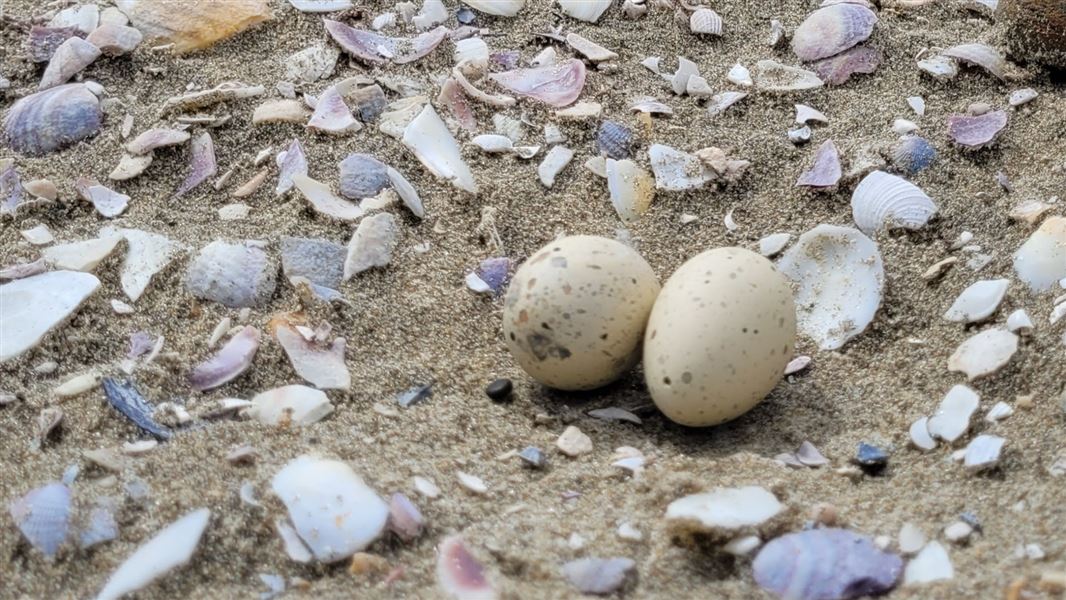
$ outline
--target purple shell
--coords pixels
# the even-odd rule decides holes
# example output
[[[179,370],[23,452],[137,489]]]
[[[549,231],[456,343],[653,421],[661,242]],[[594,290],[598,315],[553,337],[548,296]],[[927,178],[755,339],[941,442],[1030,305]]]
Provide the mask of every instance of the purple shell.
[[[97,499],[95,504],[90,513],[87,521],[79,536],[79,545],[82,550],[101,543],[113,540],[118,537],[119,529],[115,517],[117,509],[117,501],[112,498],[105,497]]]
[[[71,491],[65,484],[53,482],[32,490],[9,505],[9,513],[27,541],[36,549],[47,557],[53,557],[67,538],[69,529],[71,510]]]
[[[205,132],[199,136],[192,139],[190,145],[190,163],[189,172],[182,184],[175,193],[175,197],[179,197],[196,187],[217,173],[217,165],[213,142],[209,133]]]
[[[483,567],[468,550],[461,536],[453,535],[444,539],[438,547],[437,572],[438,583],[449,597],[462,598],[488,598],[495,597],[495,592],[492,586],[485,577]]]
[[[302,147],[298,139],[293,139],[287,150],[279,154],[276,162],[279,168],[278,183],[275,190],[275,195],[280,196],[291,190],[293,186],[293,176],[297,174],[308,175],[308,164]]]
[[[793,533],[774,539],[765,545],[753,561],[754,578],[760,587],[781,597],[791,600],[828,600],[847,599],[887,592],[894,587],[902,571],[902,561],[899,556],[879,550],[869,538],[844,529],[826,528]]]
[[[505,70],[511,70],[517,67],[521,56],[519,52],[515,50],[507,50],[490,54],[490,62],[494,65],[498,66]]]
[[[246,326],[235,335],[212,357],[194,368],[189,377],[190,385],[197,391],[209,390],[220,386],[236,378],[245,372],[250,367],[259,346],[260,336],[259,330],[251,326]]]
[[[339,190],[344,197],[356,200],[375,196],[384,189],[390,187],[391,182],[387,174],[387,166],[376,158],[366,154],[352,153],[339,164],[340,175]]]
[[[32,61],[36,63],[48,62],[52,57],[58,47],[71,37],[84,37],[83,33],[76,27],[46,27],[34,25],[30,30],[29,35],[26,41],[26,49]]]
[[[836,55],[851,48],[870,37],[878,19],[875,13],[866,7],[855,4],[835,4],[818,9],[813,13],[796,29],[792,39],[792,48],[801,61],[813,61]]]
[[[128,354],[128,358],[134,359],[148,353],[155,345],[157,338],[148,332],[143,331],[139,331],[130,335],[130,348]]]
[[[583,90],[586,76],[586,69],[582,61],[574,59],[542,67],[523,69],[517,69],[488,75],[496,83],[513,93],[534,98],[554,107],[564,107],[574,102]]]
[[[76,83],[57,86],[22,98],[13,105],[4,121],[4,125],[7,142],[14,151],[27,155],[38,156],[60,149],[95,134],[100,129],[102,114],[98,99],[85,85]]]
[[[166,440],[173,436],[170,429],[155,422],[152,417],[153,408],[138,391],[132,382],[122,382],[109,377],[103,379],[102,383],[106,397],[112,407],[124,415],[142,430],[161,440]]]
[[[20,177],[12,161],[0,174],[0,214],[14,214],[25,199],[26,195],[22,186]]]
[[[881,63],[882,57],[880,50],[866,46],[857,46],[838,55],[818,61],[810,65],[811,70],[815,72],[826,85],[841,85],[847,82],[854,73],[868,74],[873,73]]]
[[[397,64],[402,64],[414,61],[427,55],[441,43],[448,35],[448,28],[440,27],[423,33],[413,38],[391,38],[372,32],[353,28],[340,22],[324,18],[324,24],[327,31],[337,44],[346,52],[359,59],[372,64],[382,64],[389,60]],[[382,50],[388,53],[383,55]]]
[[[960,115],[951,115],[948,119],[948,131],[951,138],[957,143],[965,147],[976,149],[991,145],[998,137],[1007,124],[1009,115],[1004,111],[1000,110],[986,113],[978,116]]]
[[[333,289],[339,288],[342,282],[343,266],[347,251],[345,246],[322,239],[287,237],[282,237],[280,247],[283,273],[287,278],[303,277],[315,285]]]
[[[596,146],[599,154],[615,160],[622,160],[630,157],[630,149],[633,139],[632,131],[623,124],[609,120],[603,122],[599,128],[596,140]]]
[[[832,140],[826,140],[816,151],[814,164],[811,169],[801,174],[796,183],[797,186],[805,186],[815,188],[825,188],[834,186],[839,182],[842,173],[838,150]]]
[[[635,562],[628,558],[584,558],[565,563],[562,567],[562,573],[571,584],[584,594],[593,594],[604,595],[613,593],[624,585],[629,574],[635,570]]]
[[[510,275],[511,263],[511,259],[504,257],[497,257],[483,260],[480,264],[476,272],[479,278],[483,281],[497,294],[501,293]]]
[[[421,536],[424,526],[424,518],[419,510],[408,497],[401,493],[395,493],[390,500],[387,527],[404,541],[411,541]]]

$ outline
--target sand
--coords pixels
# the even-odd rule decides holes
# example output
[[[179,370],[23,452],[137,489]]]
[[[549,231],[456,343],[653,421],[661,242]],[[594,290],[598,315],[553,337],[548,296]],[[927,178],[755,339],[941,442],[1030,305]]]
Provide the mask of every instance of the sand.
[[[519,261],[561,233],[613,236],[622,225],[609,204],[605,182],[580,166],[591,154],[596,122],[561,123],[577,156],[550,191],[537,182],[536,163],[464,149],[482,191],[473,198],[432,177],[394,140],[369,127],[346,139],[314,135],[295,125],[251,126],[256,99],[213,108],[212,114],[233,114],[229,124],[212,130],[220,169],[237,172],[221,193],[205,185],[177,201],[170,197],[186,173],[187,148],[161,150],[145,175],[113,186],[132,197],[130,209],[114,223],[159,232],[197,249],[217,238],[268,240],[295,234],[346,243],[352,227],[317,219],[298,195],[274,199],[273,177],[249,200],[250,218],[222,223],[215,212],[257,170],[250,161],[262,148],[282,149],[295,135],[307,151],[313,177],[336,184],[336,163],[353,150],[374,154],[406,174],[426,201],[427,219],[419,222],[397,206],[403,237],[391,266],[362,274],[342,288],[352,307],[306,306],[312,321],[328,320],[348,341],[352,392],[329,392],[336,414],[310,427],[278,430],[247,421],[220,418],[182,433],[112,477],[83,460],[82,451],[116,446],[143,436],[107,405],[100,390],[64,402],[62,432],[38,451],[32,448],[38,412],[53,403],[52,387],[92,367],[113,368],[126,354],[130,333],[143,330],[166,337],[165,357],[135,376],[150,401],[182,401],[193,414],[207,413],[223,397],[247,398],[270,387],[300,382],[274,340],[263,343],[251,372],[215,392],[192,394],[184,378],[191,366],[209,355],[205,342],[218,320],[238,312],[192,299],[182,290],[183,259],[156,277],[131,316],[114,315],[108,301],[118,297],[119,252],[95,270],[104,284],[68,325],[19,360],[0,366],[0,386],[21,398],[0,411],[0,497],[7,501],[82,464],[74,492],[81,503],[102,495],[123,496],[123,485],[140,480],[151,489],[146,500],[124,502],[119,539],[86,552],[67,550],[52,564],[23,544],[5,515],[0,538],[0,598],[85,598],[98,591],[109,573],[151,534],[195,507],[210,507],[213,518],[192,565],[142,591],[138,598],[246,598],[264,589],[256,574],[275,573],[310,581],[309,597],[441,597],[434,578],[435,544],[449,533],[462,533],[505,598],[560,598],[578,595],[559,575],[562,562],[583,556],[624,556],[637,560],[639,575],[625,593],[632,598],[761,598],[749,562],[674,544],[662,525],[666,504],[688,492],[753,483],[771,488],[792,510],[787,529],[800,530],[813,504],[833,503],[843,525],[865,534],[895,536],[903,522],[915,522],[932,538],[967,510],[983,524],[967,545],[949,547],[956,579],[925,588],[895,590],[894,598],[998,597],[1012,580],[1066,567],[1064,480],[1051,478],[1046,469],[1065,448],[1066,423],[1057,401],[1066,376],[1061,329],[1047,326],[1052,296],[1033,297],[1015,282],[993,322],[1024,306],[1038,327],[1003,371],[972,384],[982,397],[973,428],[1009,439],[1001,467],[984,475],[967,475],[945,447],[923,454],[907,446],[907,425],[934,410],[945,392],[964,377],[946,370],[947,356],[975,330],[940,318],[958,292],[977,280],[1012,276],[1011,255],[1031,231],[1006,216],[1016,201],[1066,196],[1066,99],[1062,79],[1032,65],[1027,82],[1002,82],[971,68],[947,84],[920,75],[911,60],[922,48],[976,41],[1003,44],[996,22],[947,0],[915,10],[883,10],[871,44],[885,52],[881,69],[836,88],[785,96],[754,94],[716,119],[691,98],[673,96],[665,83],[638,63],[654,54],[671,70],[679,53],[697,62],[714,90],[731,89],[724,76],[730,65],[771,58],[794,64],[790,51],[766,46],[771,17],[794,29],[815,3],[718,1],[726,32],[721,39],[694,38],[664,10],[632,23],[613,7],[596,27],[558,16],[545,0],[536,0],[515,20],[479,16],[493,49],[517,48],[528,61],[546,41],[530,34],[560,23],[621,54],[607,69],[591,71],[581,99],[602,102],[605,115],[640,131],[638,160],[651,142],[691,151],[714,144],[753,164],[740,184],[720,190],[659,194],[649,212],[628,228],[633,242],[663,280],[686,259],[710,247],[754,244],[770,232],[802,233],[820,223],[850,224],[850,181],[831,193],[804,192],[792,186],[820,142],[833,138],[844,157],[895,141],[889,126],[895,118],[915,119],[940,155],[934,166],[911,178],[941,206],[938,219],[919,232],[878,235],[888,277],[884,302],[869,330],[837,352],[823,352],[801,337],[795,351],[814,357],[811,368],[784,381],[754,411],[727,425],[701,430],[676,427],[652,408],[638,368],[615,385],[585,394],[559,393],[542,388],[521,372],[501,342],[500,300],[470,293],[462,279],[483,258],[505,254]],[[103,180],[120,158],[122,116],[134,115],[134,134],[157,124],[160,103],[191,85],[204,89],[229,80],[265,85],[273,98],[285,56],[327,38],[317,16],[300,14],[278,0],[273,21],[200,53],[178,58],[142,47],[126,58],[99,60],[84,72],[118,101],[97,138],[47,157],[16,159],[24,179],[47,177],[59,186],[63,202],[21,214],[0,226],[0,253],[5,264],[37,257],[17,232],[43,222],[64,242],[93,237],[106,222],[75,196],[72,182],[83,174]],[[346,565],[306,566],[288,561],[272,529],[284,508],[269,492],[269,480],[286,462],[306,452],[343,459],[383,494],[401,491],[415,499],[429,523],[425,536],[411,544],[385,539],[369,548],[406,573],[386,588],[378,576],[349,575]],[[1002,108],[1010,91],[1028,85],[1042,96],[1016,111],[997,147],[972,153],[951,147],[945,118],[978,101]],[[863,440],[892,452],[886,473],[853,481],[830,468],[793,470],[771,459],[809,439],[839,468]],[[919,277],[964,230],[994,259],[977,274],[961,264],[932,284]],[[0,70],[13,83],[0,107],[33,90],[42,70],[19,60],[22,33],[4,24]],[[786,139],[797,101],[828,114],[829,125],[815,125],[813,143],[796,148]],[[627,107],[641,95],[657,96],[676,110],[644,132]],[[386,71],[430,82],[451,66],[447,44],[425,60]],[[592,437],[594,452],[572,460],[554,451],[554,439],[571,423]],[[524,141],[538,145],[552,111],[525,99],[505,113],[530,120]],[[262,328],[273,314],[303,307],[287,282],[247,322]],[[653,461],[637,479],[609,466],[614,447],[635,446]],[[433,399],[387,417],[371,407],[394,406],[397,392],[434,380]],[[979,419],[993,404],[1031,393],[1033,406],[994,426]],[[642,426],[594,420],[585,411],[610,405],[633,409],[645,419]],[[548,468],[536,472],[500,455],[535,444],[551,456]],[[488,247],[476,232],[482,207],[494,207],[503,248]],[[497,376],[515,379],[514,401],[493,404],[482,389]],[[241,443],[253,445],[261,456],[253,466],[231,466],[223,457]],[[432,478],[444,491],[436,501],[416,496],[411,479],[416,475]],[[457,469],[485,479],[490,493],[477,497],[458,486]],[[43,9],[36,1],[10,0],[2,11],[27,18]],[[1015,546],[1037,542],[1048,556],[1042,563],[1015,558]],[[251,480],[266,508],[242,505],[236,491]],[[643,542],[624,542],[615,532],[624,520],[645,533]],[[918,120],[904,100],[915,94],[927,99],[927,114]],[[491,131],[491,109],[475,104],[480,132]],[[342,58],[334,79],[366,71]],[[390,7],[390,2],[365,3],[368,19]],[[1007,172],[1015,191],[1005,192],[992,176]],[[40,376],[32,368],[52,359],[58,371]],[[721,222],[730,209],[739,228],[730,234]],[[320,81],[300,88],[317,94],[330,84]],[[567,544],[575,533],[585,541],[579,550]],[[699,219],[681,226],[682,213]]]

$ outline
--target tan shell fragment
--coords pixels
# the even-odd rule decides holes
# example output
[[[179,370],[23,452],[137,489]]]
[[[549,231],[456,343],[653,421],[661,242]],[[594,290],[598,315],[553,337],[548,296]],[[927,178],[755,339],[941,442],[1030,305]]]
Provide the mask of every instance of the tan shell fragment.
[[[156,0],[116,0],[116,6],[128,16],[133,26],[140,30],[146,39],[163,44],[173,44],[172,50],[176,55],[207,48],[215,43],[233,36],[272,17],[269,0],[186,0],[179,2]]]

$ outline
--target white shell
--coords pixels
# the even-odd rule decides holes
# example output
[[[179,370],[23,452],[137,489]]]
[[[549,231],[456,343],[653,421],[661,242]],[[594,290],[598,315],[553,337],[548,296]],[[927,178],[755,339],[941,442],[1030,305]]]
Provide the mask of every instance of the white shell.
[[[100,238],[52,246],[42,251],[42,256],[49,265],[56,269],[88,272],[93,270],[106,258],[111,254],[121,240],[121,236],[112,235]]]
[[[95,600],[116,600],[125,595],[143,588],[159,577],[188,562],[198,546],[200,539],[208,524],[211,514],[208,508],[200,508],[187,514],[160,531],[150,540],[138,548],[111,576]]]
[[[881,303],[884,274],[882,259],[876,244],[862,233],[853,228],[822,224],[803,234],[778,262],[778,269],[799,285],[795,296],[799,331],[817,342],[822,350],[833,350],[841,347],[849,340],[863,332],[872,321]]]
[[[477,146],[482,150],[488,153],[510,153],[513,148],[513,143],[511,139],[503,135],[493,134],[485,134],[474,137],[470,142]]]
[[[773,518],[785,509],[772,492],[756,485],[737,488],[719,488],[707,493],[692,494],[671,502],[667,509],[666,518],[667,522],[676,527],[687,530],[714,532],[727,532],[760,525]]]
[[[702,162],[697,156],[677,150],[671,147],[659,144],[654,144],[649,147],[648,153],[655,180],[656,188],[668,191],[681,191],[703,187],[707,182],[715,180],[717,175]]]
[[[39,344],[46,334],[63,322],[79,308],[82,303],[100,287],[100,280],[91,274],[69,271],[52,271],[10,282],[0,287],[0,315],[4,324],[0,329],[0,363],[15,358]]]
[[[1031,88],[1024,88],[1011,92],[1008,101],[1011,107],[1015,107],[1027,104],[1039,96],[1038,92]]]
[[[965,449],[964,466],[970,473],[994,467],[998,462],[1002,448],[1006,442],[1004,438],[994,435],[982,434],[973,439]]]
[[[824,123],[828,123],[828,118],[821,112],[809,106],[801,104],[795,104],[794,106],[796,113],[795,121],[797,124],[804,125],[811,121],[818,121]]]
[[[772,92],[787,92],[808,90],[822,87],[824,83],[816,73],[793,66],[787,65],[771,60],[761,60],[756,63],[754,75],[755,86],[759,89]]]
[[[558,0],[562,12],[568,16],[584,21],[593,23],[597,22],[602,15],[612,3],[612,0]]]
[[[758,240],[759,251],[763,256],[770,257],[774,256],[782,251],[792,239],[792,234],[788,233],[775,233]]]
[[[679,65],[678,70],[669,78],[673,90],[675,94],[681,95],[685,94],[688,88],[688,82],[690,77],[699,76],[698,65],[692,61],[682,56],[678,56]]]
[[[566,37],[566,40],[573,50],[582,55],[593,62],[601,62],[618,58],[618,54],[578,34],[570,32]]]
[[[424,0],[421,10],[412,18],[412,22],[418,30],[426,30],[442,23],[447,19],[449,14],[447,9],[441,0]]]
[[[930,198],[916,186],[897,176],[880,171],[874,171],[863,179],[853,192],[852,201],[853,217],[858,228],[869,235],[883,227],[894,228],[921,229],[938,209]]]
[[[946,81],[954,78],[958,73],[958,66],[956,61],[951,58],[940,55],[937,55],[917,61],[917,65],[919,69],[936,79],[942,81]]]
[[[308,340],[292,326],[285,322],[275,328],[274,335],[284,350],[297,374],[306,381],[320,389],[341,389],[346,390],[350,388],[351,376],[345,364],[345,352],[346,342],[343,337],[338,337],[331,343],[315,340]]]
[[[991,408],[985,416],[985,421],[992,423],[995,423],[1004,419],[1010,416],[1014,413],[1014,409],[1008,404],[1002,401],[999,401]]]
[[[471,37],[455,42],[454,59],[456,64],[461,70],[465,76],[475,78],[487,71],[490,57],[489,47],[481,37]]]
[[[1058,282],[1066,277],[1066,217],[1053,216],[1047,218],[1043,223],[1015,253],[1013,264],[1017,276],[1036,294],[1054,290]]]
[[[690,29],[693,33],[700,34],[706,34],[718,36],[722,35],[722,19],[715,11],[705,8],[699,8],[690,15],[689,23]]]
[[[252,398],[252,406],[247,410],[248,415],[264,424],[275,426],[288,423],[299,425],[307,425],[318,421],[332,413],[334,408],[324,392],[302,385],[288,385],[263,392]]]
[[[186,247],[181,244],[170,240],[162,235],[134,229],[120,229],[116,231],[123,236],[127,243],[127,253],[123,265],[120,279],[122,288],[130,300],[136,302],[146,289],[152,277],[172,261]],[[101,230],[101,237],[108,237],[105,232]]]
[[[1008,330],[1021,335],[1027,335],[1032,333],[1034,325],[1026,311],[1023,309],[1018,309],[1009,315],[1006,322]]]
[[[707,111],[709,115],[716,116],[721,114],[732,105],[746,97],[748,94],[744,92],[734,92],[730,91],[714,95],[708,103],[708,107]]]
[[[954,46],[943,51],[940,55],[959,60],[982,67],[995,76],[1005,80],[1007,63],[1003,55],[997,50],[985,44],[974,43]]]
[[[929,542],[915,557],[908,562],[905,568],[902,580],[904,586],[912,586],[923,585],[937,581],[954,579],[954,570],[950,558],[945,548],[938,542],[934,540]]]
[[[317,181],[301,173],[296,173],[292,175],[292,182],[316,212],[340,221],[355,221],[364,215],[363,210],[357,205],[340,198],[334,194],[328,185]]]
[[[418,116],[408,124],[403,133],[402,142],[422,163],[425,168],[436,176],[449,181],[457,188],[472,193],[477,193],[477,186],[469,166],[463,161],[459,145],[432,106],[427,104]]]
[[[380,536],[384,529],[388,515],[388,506],[356,473],[343,462],[304,455],[292,460],[272,478],[272,489],[285,505],[297,533],[318,560],[327,563],[342,560],[365,548]]]
[[[754,83],[751,78],[750,71],[738,62],[727,72],[727,79],[729,82],[742,87],[751,87]]]
[[[549,150],[545,157],[538,167],[538,175],[541,182],[545,187],[551,188],[554,184],[556,176],[569,164],[572,159],[574,154],[572,150],[564,146],[556,145]]]
[[[948,370],[964,372],[971,381],[994,373],[1007,364],[1018,348],[1018,336],[1004,329],[994,328],[978,333],[964,341],[948,359]]]
[[[420,95],[400,99],[390,104],[385,108],[389,109],[378,117],[378,127],[380,131],[398,140],[402,139],[405,129],[420,113],[429,100],[424,96]]]
[[[926,101],[920,96],[912,96],[907,98],[907,102],[916,115],[920,117],[924,116],[926,107]]]
[[[935,449],[937,443],[928,430],[928,424],[929,418],[924,416],[912,423],[909,429],[910,440],[914,446],[922,450],[930,450]]]
[[[1003,299],[1009,286],[1009,280],[1005,279],[997,280],[984,280],[976,282],[965,289],[957,298],[945,314],[944,318],[950,321],[969,323],[979,322],[988,318],[996,311]]]
[[[306,13],[323,13],[334,12],[351,9],[352,5],[351,0],[289,0],[289,2],[296,10]]]
[[[384,212],[367,217],[362,220],[350,239],[344,264],[343,276],[345,281],[357,274],[372,268],[386,266],[391,262],[392,254],[398,242],[399,231],[395,217],[390,213]]]
[[[704,77],[697,75],[693,75],[688,78],[685,91],[687,95],[697,98],[706,98],[713,95],[713,91],[706,79]]]
[[[606,163],[606,174],[611,202],[622,221],[626,223],[634,222],[649,208],[655,193],[653,177],[631,159],[615,160],[607,158]]]
[[[525,0],[464,0],[463,3],[473,9],[488,14],[498,16],[513,17],[525,6]]]
[[[970,420],[979,405],[980,398],[976,392],[964,385],[954,385],[943,398],[937,410],[936,414],[928,419],[927,426],[928,433],[933,437],[950,442],[957,440],[969,429]]]

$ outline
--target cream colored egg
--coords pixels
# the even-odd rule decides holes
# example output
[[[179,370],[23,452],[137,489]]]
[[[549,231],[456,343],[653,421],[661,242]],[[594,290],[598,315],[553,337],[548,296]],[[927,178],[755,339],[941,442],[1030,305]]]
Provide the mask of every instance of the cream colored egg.
[[[791,290],[786,280],[765,257],[741,248],[719,248],[702,253],[685,262],[666,282],[655,304],[648,322],[643,352],[646,382],[656,405],[671,420],[687,426],[711,426],[731,420],[748,411],[763,399],[780,380],[792,355],[796,332],[795,308]]]
[[[631,247],[610,239],[592,236],[572,236],[555,240],[534,253],[517,271],[509,286],[504,306],[503,333],[510,351],[522,368],[537,381],[547,386],[565,390],[585,390],[599,387],[618,379],[639,361],[641,343],[649,313],[661,287],[650,265]]]

